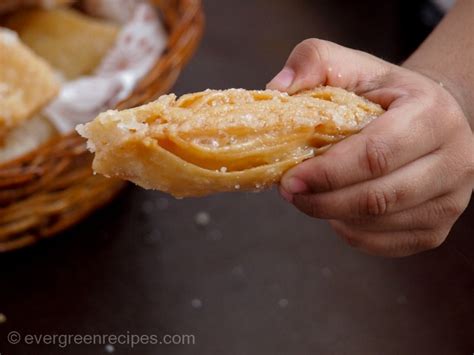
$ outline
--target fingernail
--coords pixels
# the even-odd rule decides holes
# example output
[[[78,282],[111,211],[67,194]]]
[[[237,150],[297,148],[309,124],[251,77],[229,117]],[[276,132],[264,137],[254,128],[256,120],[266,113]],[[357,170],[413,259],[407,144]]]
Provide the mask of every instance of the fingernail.
[[[284,90],[290,87],[293,82],[294,78],[294,72],[292,69],[285,67],[272,79],[268,85],[268,87]]]
[[[288,193],[293,194],[298,194],[303,193],[308,191],[308,188],[306,184],[301,180],[295,177],[291,177],[288,179],[283,181],[282,186],[283,184],[283,187]]]

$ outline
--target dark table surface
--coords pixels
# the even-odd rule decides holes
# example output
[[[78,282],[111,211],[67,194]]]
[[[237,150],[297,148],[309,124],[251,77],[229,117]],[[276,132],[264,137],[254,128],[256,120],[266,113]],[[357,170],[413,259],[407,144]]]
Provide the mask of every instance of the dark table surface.
[[[304,216],[285,203],[274,190],[259,194],[225,194],[199,199],[175,200],[163,194],[129,187],[111,204],[66,233],[28,249],[0,256],[0,311],[7,321],[0,325],[0,354],[167,354],[474,354],[474,208],[472,204],[454,228],[448,242],[435,251],[403,259],[384,259],[361,254],[341,242],[326,223]],[[304,38],[316,36],[366,50],[391,60],[400,60],[405,53],[398,2],[382,1],[225,0],[207,0],[207,31],[198,54],[182,75],[175,89],[179,93],[204,89],[233,87],[260,88],[279,70],[292,47]],[[70,345],[63,349],[58,345],[10,345],[6,339],[9,331],[18,331],[23,337],[28,334],[137,334],[142,335],[189,334],[195,336],[195,345],[114,345]],[[199,227],[194,217],[202,212],[210,214],[209,225]]]

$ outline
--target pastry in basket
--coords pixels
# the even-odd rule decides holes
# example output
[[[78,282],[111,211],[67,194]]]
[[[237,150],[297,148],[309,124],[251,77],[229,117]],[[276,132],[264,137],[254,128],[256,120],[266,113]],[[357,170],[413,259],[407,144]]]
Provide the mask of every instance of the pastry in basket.
[[[39,55],[47,60],[54,68],[58,70],[68,79],[72,79],[82,75],[88,74],[94,70],[108,51],[114,44],[120,28],[114,24],[85,15],[73,9],[62,9],[46,10],[36,9],[17,12],[9,16],[5,22],[6,26],[17,32],[23,41]]]
[[[299,93],[292,96],[276,91],[249,91],[241,89],[213,90],[185,95],[178,99],[173,95],[162,96],[156,101],[137,108],[120,111],[107,111],[88,124],[78,126],[78,132],[88,139],[88,147],[95,154],[93,169],[100,174],[129,180],[143,187],[165,191],[177,197],[200,196],[218,192],[241,190],[259,190],[279,181],[283,173],[293,166],[323,151],[328,146],[361,130],[364,126],[384,112],[380,106],[345,90],[331,87],[320,87],[313,90]]]
[[[47,63],[36,55],[19,41],[15,33],[9,30],[0,28],[0,141],[9,129],[19,125],[37,112],[53,98],[58,93],[58,83],[54,76],[53,71]]]
[[[0,164],[22,156],[36,149],[54,136],[58,134],[56,130],[53,126],[47,119],[40,115],[37,115],[26,122],[7,133],[0,145]]]
[[[0,14],[13,11],[25,7],[34,7],[32,6],[47,8],[52,8],[58,6],[66,5],[72,3],[74,0],[0,0]]]

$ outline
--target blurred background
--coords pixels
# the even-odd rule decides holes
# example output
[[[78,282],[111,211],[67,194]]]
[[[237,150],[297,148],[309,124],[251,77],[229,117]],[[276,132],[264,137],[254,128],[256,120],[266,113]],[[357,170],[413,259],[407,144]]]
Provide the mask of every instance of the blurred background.
[[[362,254],[341,242],[325,222],[312,219],[298,212],[280,198],[276,192],[223,194],[206,198],[177,200],[158,192],[151,192],[130,186],[111,205],[102,209],[68,232],[27,249],[0,256],[0,309],[4,322],[0,327],[0,351],[1,355],[22,354],[237,354],[473,354],[474,347],[474,209],[472,205],[456,225],[448,242],[435,251],[404,259],[383,259]],[[425,25],[439,18],[437,11],[420,12],[417,1],[271,0],[204,0],[207,26],[201,47],[173,90],[179,94],[211,88],[262,88],[282,66],[292,48],[304,38],[317,37],[367,51],[393,62],[401,62],[429,30]],[[135,347],[98,345],[70,346],[65,349],[49,345],[8,345],[7,334],[13,330],[26,334],[158,334],[193,334],[196,340],[194,345],[139,345]]]

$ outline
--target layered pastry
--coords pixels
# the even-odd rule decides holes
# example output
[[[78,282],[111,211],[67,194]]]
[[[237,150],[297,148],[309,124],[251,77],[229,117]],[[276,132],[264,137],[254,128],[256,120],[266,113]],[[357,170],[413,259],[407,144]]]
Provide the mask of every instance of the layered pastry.
[[[0,28],[0,142],[7,132],[11,129],[19,125],[31,117],[52,99],[57,94],[59,87],[58,83],[50,66],[42,59],[36,55],[28,48],[19,41],[17,35],[13,32],[9,30]]]
[[[3,140],[0,144],[0,164],[17,158],[36,149],[58,134],[57,130],[54,127],[46,118],[39,114],[30,119],[26,123],[12,129],[4,136]]]
[[[154,102],[136,108],[120,111],[107,111],[88,124],[78,126],[77,131],[88,140],[88,148],[95,153],[93,168],[99,174],[129,180],[144,188],[165,191],[177,197],[200,196],[219,192],[241,190],[259,190],[279,181],[284,172],[295,165],[322,152],[329,146],[359,131],[366,125],[385,111],[380,106],[343,89],[328,87],[321,87],[290,96],[277,91],[248,91],[243,89],[211,90],[182,96],[178,100],[175,95],[164,95]]]
[[[16,12],[7,18],[5,25],[18,33],[23,42],[33,49],[35,53],[44,58],[67,79],[73,79],[92,72],[98,65],[106,54],[114,46],[119,30],[119,26],[108,22],[85,15],[73,9],[65,8],[49,10],[34,9]]]

